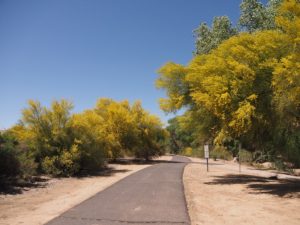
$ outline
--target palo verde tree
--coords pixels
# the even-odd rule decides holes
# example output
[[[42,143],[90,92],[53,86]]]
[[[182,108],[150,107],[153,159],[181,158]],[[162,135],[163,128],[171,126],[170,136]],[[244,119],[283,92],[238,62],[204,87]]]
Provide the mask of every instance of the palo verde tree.
[[[40,172],[41,171],[55,175],[72,175],[79,171],[80,167],[79,162],[80,158],[80,154],[75,143],[73,138],[70,124],[71,110],[73,107],[72,103],[66,100],[57,101],[53,101],[50,108],[43,107],[40,102],[29,100],[29,107],[23,110],[23,115],[19,127],[14,128],[15,134],[21,138],[19,139],[25,139],[32,151],[36,161],[38,164]]]
[[[73,107],[72,103],[66,100],[57,101],[53,101],[50,107],[42,106],[40,102],[36,101],[29,101],[29,106],[23,110],[23,116],[19,124],[9,129],[9,134],[13,135],[22,146],[26,146],[26,151],[30,157],[34,159],[38,167],[38,172],[60,176],[69,176],[84,172],[93,171],[105,166],[108,160],[114,159],[127,155],[145,158],[146,159],[160,155],[164,152],[164,146],[166,138],[168,134],[163,128],[159,118],[149,113],[143,109],[140,102],[136,102],[132,105],[126,100],[118,102],[107,98],[102,98],[97,101],[95,108],[84,111],[82,113],[70,114]],[[7,173],[19,173],[17,167],[22,169],[29,168],[33,168],[35,164],[30,165],[29,160],[25,168],[18,158],[12,157],[16,146],[14,142],[6,140],[1,133],[0,142],[0,154],[4,153],[7,159],[15,160],[16,170]]]
[[[276,17],[276,24],[279,29],[258,31],[251,33],[241,33],[226,40],[209,53],[195,56],[191,62],[186,66],[179,65],[174,63],[168,63],[159,70],[160,75],[157,81],[157,86],[166,90],[168,98],[161,100],[161,108],[167,112],[174,111],[186,106],[193,116],[196,112],[209,121],[213,118],[214,123],[209,123],[208,130],[212,131],[214,143],[222,145],[225,141],[236,139],[243,143],[244,148],[254,151],[272,151],[281,152],[284,156],[296,163],[300,163],[300,158],[296,159],[288,153],[293,145],[295,155],[299,154],[299,141],[299,102],[299,81],[299,48],[299,2],[294,0],[286,0],[280,7]],[[291,140],[287,137],[280,140],[281,144],[275,142],[275,137],[279,134],[277,129],[296,136]],[[280,115],[290,116],[290,126],[279,125]]]

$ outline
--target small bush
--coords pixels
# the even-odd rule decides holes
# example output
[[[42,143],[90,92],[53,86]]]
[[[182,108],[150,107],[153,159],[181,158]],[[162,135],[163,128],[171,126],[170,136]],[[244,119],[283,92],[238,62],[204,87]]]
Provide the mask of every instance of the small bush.
[[[216,160],[217,158],[219,159],[230,160],[232,159],[232,155],[225,147],[221,146],[215,146],[213,150],[213,151],[210,152],[210,157]]]
[[[56,156],[51,157],[47,156],[43,159],[42,164],[42,168],[45,173],[55,175],[53,176],[57,176],[61,175],[61,172],[59,168],[59,158],[60,157]]]
[[[37,171],[38,164],[37,166],[37,164],[31,156],[25,153],[23,153],[19,155],[20,169],[22,177],[25,178],[32,177],[30,176],[36,175]]]
[[[253,162],[253,157],[252,153],[246,150],[242,149],[239,151],[239,158],[240,162],[244,162],[249,163]]]
[[[0,176],[8,177],[12,177],[20,174],[21,170],[20,169],[20,163],[18,158],[14,149],[6,148],[0,148]]]
[[[18,156],[17,147],[18,143],[13,136],[8,134],[9,133],[0,133],[0,176],[3,177],[13,177],[18,175],[21,173],[20,166],[21,165]]]
[[[282,171],[288,172],[292,174],[293,172],[293,168],[292,170],[293,164],[285,162],[282,159],[278,158],[274,161],[274,165],[277,170]]]
[[[193,157],[204,158],[204,151],[203,147],[198,147],[200,148],[193,148],[192,151],[192,155]]]
[[[191,147],[188,147],[184,148],[184,149],[182,153],[184,154],[182,155],[188,156],[192,156],[193,150]]]
[[[106,154],[106,153],[102,146],[92,146],[87,150],[89,151],[83,151],[86,149],[81,149],[81,161],[80,159],[81,170],[88,171],[92,172],[104,167],[107,161]]]
[[[183,149],[181,153],[182,155],[190,157],[194,157],[203,158],[204,156],[204,152],[203,148],[200,147],[198,148],[187,147]]]
[[[50,157],[51,156],[46,156],[43,161],[42,163],[42,167],[44,171],[48,174],[51,174],[55,176],[71,176],[79,172],[80,168],[80,163],[79,165],[80,159],[80,153],[78,149],[77,145],[73,145],[70,150],[68,150],[64,149],[59,156],[57,155]]]

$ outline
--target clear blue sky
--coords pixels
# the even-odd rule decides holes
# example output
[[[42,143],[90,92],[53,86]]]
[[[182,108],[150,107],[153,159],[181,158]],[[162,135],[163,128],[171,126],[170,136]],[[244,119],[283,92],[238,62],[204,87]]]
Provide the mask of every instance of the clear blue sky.
[[[109,97],[117,100],[126,99],[132,101],[138,99],[142,101],[144,108],[153,113],[159,115],[164,122],[170,117],[161,112],[158,105],[158,98],[164,96],[163,92],[156,89],[154,83],[157,76],[156,72],[160,66],[169,61],[185,64],[191,59],[194,46],[192,31],[202,22],[206,21],[210,24],[214,16],[227,15],[236,23],[239,13],[240,0],[114,0],[42,0],[30,1],[0,0],[0,100],[1,104],[0,115],[0,128],[7,128],[16,123],[21,116],[21,111],[27,104],[28,99],[40,100],[45,105],[49,105],[52,100],[64,98],[71,100],[75,105],[74,112],[79,112],[85,109],[93,107],[97,99],[101,97]]]

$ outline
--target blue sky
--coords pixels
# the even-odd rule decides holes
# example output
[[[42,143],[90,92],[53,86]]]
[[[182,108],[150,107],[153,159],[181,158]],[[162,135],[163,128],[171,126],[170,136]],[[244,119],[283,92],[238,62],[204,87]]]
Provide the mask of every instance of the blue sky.
[[[228,15],[235,23],[239,15],[239,8],[240,0],[123,0],[35,0],[18,1],[12,0],[0,0],[0,100],[1,104],[0,115],[0,128],[7,128],[16,123],[21,116],[21,110],[25,108],[29,99],[39,100],[45,105],[49,105],[52,100],[64,98],[71,100],[75,104],[74,112],[79,112],[94,106],[99,97],[108,97],[118,100],[127,99],[131,101],[141,100],[145,109],[161,117],[164,122],[173,115],[166,116],[159,108],[158,99],[164,96],[163,91],[157,90],[154,83],[157,76],[156,71],[165,63],[169,61],[185,64],[191,59],[194,48],[194,41],[192,32],[200,23],[205,21],[210,24],[214,16],[223,15]]]

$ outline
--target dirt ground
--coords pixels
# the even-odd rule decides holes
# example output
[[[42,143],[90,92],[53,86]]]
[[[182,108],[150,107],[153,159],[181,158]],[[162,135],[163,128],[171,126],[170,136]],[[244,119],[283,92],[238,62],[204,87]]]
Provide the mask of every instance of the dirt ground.
[[[40,225],[45,223],[69,209],[113,184],[125,177],[151,165],[121,164],[111,164],[109,172],[99,176],[94,176],[79,178],[63,178],[59,179],[53,178],[52,179],[46,178],[35,187],[25,188],[19,193],[0,195],[0,225]],[[172,156],[163,156],[157,160],[170,160]]]
[[[277,224],[300,225],[300,216],[299,212],[300,206],[300,179],[298,178],[286,175],[278,175],[278,179],[275,178],[276,174],[265,171],[258,170],[251,167],[242,166],[240,174],[238,164],[230,162],[218,161],[210,161],[209,172],[206,172],[206,164],[204,160],[196,159],[192,159],[194,163],[187,165],[184,172],[184,184],[189,213],[191,218],[192,225],[205,224],[248,224],[262,225],[271,224]]]

